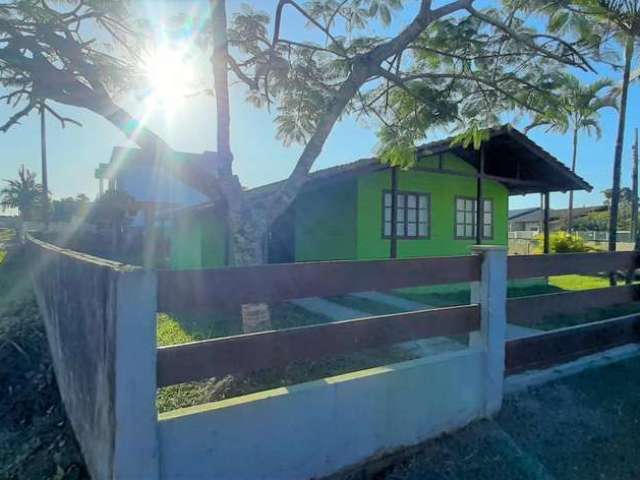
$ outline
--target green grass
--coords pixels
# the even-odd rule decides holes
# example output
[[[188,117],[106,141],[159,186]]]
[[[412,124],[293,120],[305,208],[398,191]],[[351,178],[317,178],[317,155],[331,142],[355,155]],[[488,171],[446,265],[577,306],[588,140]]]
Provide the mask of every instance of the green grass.
[[[199,382],[192,382],[158,389],[156,405],[160,413],[176,409],[251,393],[272,388],[286,386],[353,371],[415,359],[415,355],[397,347],[390,347],[381,349],[369,350],[347,355],[337,355],[311,362],[301,362],[290,365],[285,369],[266,369],[239,376],[228,375],[222,378],[214,378]],[[157,340],[160,347],[207,339],[242,334],[240,312],[215,312],[210,314],[190,315],[173,315],[162,313],[157,316],[158,321]],[[313,314],[292,304],[282,303],[269,306],[273,329],[277,329],[325,323],[330,320],[325,316]]]
[[[609,281],[608,277],[604,276],[576,275],[564,275],[562,276],[557,276],[549,277],[549,285],[563,290],[574,291],[609,287]]]

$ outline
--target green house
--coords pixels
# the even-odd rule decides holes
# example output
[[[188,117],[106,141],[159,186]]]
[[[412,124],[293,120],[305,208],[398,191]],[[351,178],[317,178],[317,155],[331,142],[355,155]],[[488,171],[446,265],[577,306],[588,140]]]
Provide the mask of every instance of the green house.
[[[479,151],[451,145],[451,138],[419,147],[416,152],[416,164],[410,169],[391,168],[373,157],[314,172],[293,204],[273,225],[266,240],[269,263],[359,259],[375,259],[459,255],[469,254],[471,245],[480,243],[507,245],[509,196],[585,189],[590,190],[591,186],[564,166],[561,162],[514,128],[506,126],[491,131],[490,138]],[[212,268],[226,265],[228,253],[227,233],[223,217],[217,213],[213,205],[205,204],[177,211],[164,217],[169,240],[168,267],[176,269]],[[259,201],[277,190],[281,181],[250,190],[252,201]],[[480,198],[481,213],[476,210]],[[481,223],[480,232],[476,228],[476,223]]]

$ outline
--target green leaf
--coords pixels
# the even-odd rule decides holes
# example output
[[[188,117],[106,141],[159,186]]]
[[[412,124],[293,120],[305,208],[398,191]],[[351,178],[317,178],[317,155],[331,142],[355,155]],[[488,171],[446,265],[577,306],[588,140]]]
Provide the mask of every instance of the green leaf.
[[[549,31],[556,32],[565,26],[570,18],[570,14],[565,10],[559,10],[549,18]]]

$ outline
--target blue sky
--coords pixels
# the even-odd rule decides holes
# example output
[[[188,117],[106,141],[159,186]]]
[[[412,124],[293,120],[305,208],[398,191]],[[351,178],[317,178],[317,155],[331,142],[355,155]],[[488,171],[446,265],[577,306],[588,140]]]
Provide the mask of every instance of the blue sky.
[[[92,113],[69,107],[57,106],[60,111],[82,122],[82,128],[71,125],[63,130],[51,117],[48,122],[49,188],[56,198],[84,193],[93,198],[97,191],[97,182],[94,178],[94,170],[98,163],[108,161],[113,146],[125,144],[123,136],[107,122]],[[242,88],[232,88],[232,146],[235,157],[234,168],[244,185],[251,187],[278,180],[287,176],[292,169],[301,150],[300,146],[284,147],[276,138],[276,126],[273,120],[274,115],[245,104]],[[150,118],[150,127],[168,141],[173,148],[193,152],[215,149],[215,103],[212,97],[200,96],[186,101],[169,121],[163,111],[156,111]],[[593,193],[579,192],[575,197],[577,206],[602,203],[601,191],[611,185],[613,151],[617,126],[617,113],[609,108],[602,113],[603,136],[600,140],[583,136],[578,159],[578,173],[594,186]],[[347,117],[335,127],[313,169],[322,168],[374,155],[377,143],[374,125],[360,125],[353,119]],[[40,174],[39,117],[33,114],[0,138],[3,159],[0,163],[0,179],[13,178],[21,163]],[[634,85],[630,94],[624,157],[623,184],[630,184],[630,158],[633,129],[639,126],[640,90]],[[571,157],[571,138],[567,135],[549,134],[539,130],[531,133],[532,139],[568,165]],[[173,12],[201,2],[200,1],[139,3],[156,16],[155,21],[160,20],[163,11]],[[539,205],[539,196],[511,197],[510,208],[516,208]],[[416,2],[408,0],[406,11],[396,16],[390,31],[397,29],[410,18]],[[552,207],[566,206],[567,195],[553,194]],[[274,1],[261,0],[249,3],[271,11]],[[12,113],[6,105],[0,105],[0,118],[5,119]],[[297,35],[312,35],[302,27],[294,27],[290,33]],[[228,6],[231,14],[241,2],[233,0]],[[125,101],[132,111],[140,111],[140,106]],[[594,80],[596,75],[582,75],[586,82]],[[301,21],[292,15],[297,25],[302,25]],[[203,64],[204,71],[208,72],[208,65]],[[435,135],[428,140],[438,139]]]

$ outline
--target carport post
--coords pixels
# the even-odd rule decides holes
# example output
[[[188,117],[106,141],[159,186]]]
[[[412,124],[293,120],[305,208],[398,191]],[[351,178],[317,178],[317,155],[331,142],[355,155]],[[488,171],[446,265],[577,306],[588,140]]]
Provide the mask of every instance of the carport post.
[[[480,307],[481,324],[480,331],[469,333],[469,343],[471,348],[483,349],[486,353],[484,386],[485,398],[485,416],[492,416],[500,410],[503,396],[503,384],[505,365],[507,267],[507,248],[503,246],[479,245],[472,247],[472,253],[481,256],[481,277],[479,282],[473,282],[471,288],[471,303],[477,303]]]
[[[547,190],[544,194],[544,235],[543,254],[549,254],[550,250],[550,230],[549,226],[550,218],[550,195]]]

